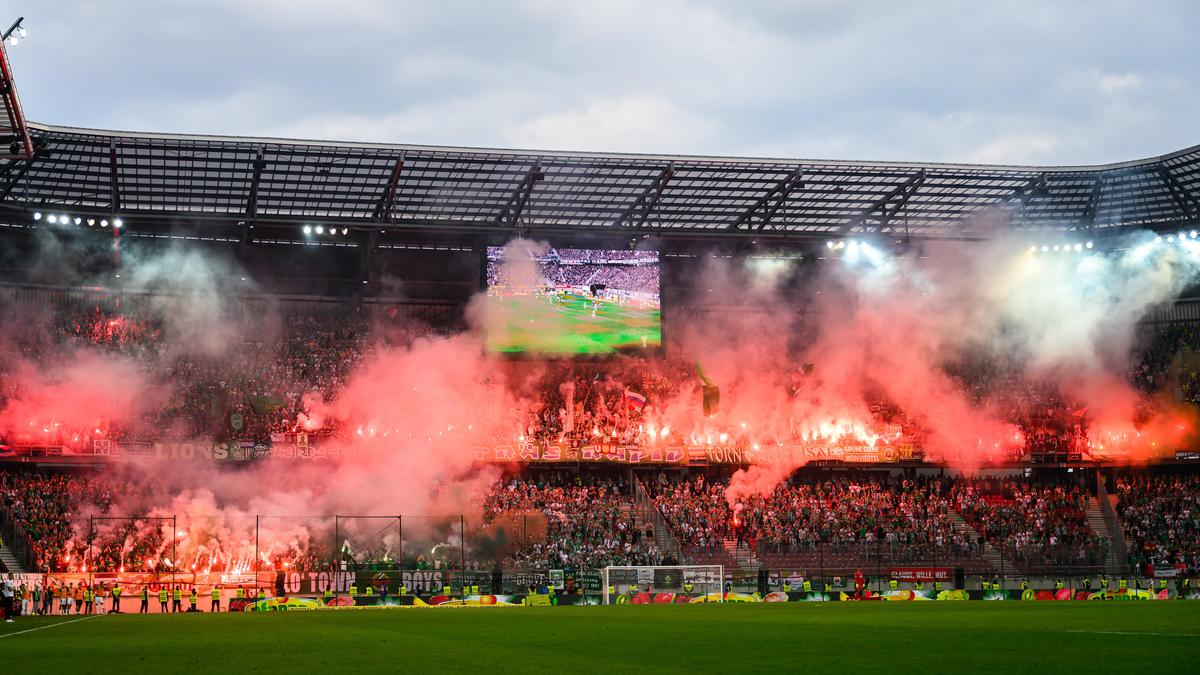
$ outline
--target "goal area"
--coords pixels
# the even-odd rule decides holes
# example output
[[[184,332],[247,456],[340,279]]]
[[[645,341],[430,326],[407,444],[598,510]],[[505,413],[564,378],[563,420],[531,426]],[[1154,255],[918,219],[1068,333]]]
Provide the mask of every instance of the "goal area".
[[[679,565],[675,566],[609,566],[601,569],[601,581],[602,601],[605,605],[618,603],[622,597],[628,599],[635,594],[648,593],[669,593],[684,594],[705,598],[712,602],[724,602],[724,567],[720,565]]]

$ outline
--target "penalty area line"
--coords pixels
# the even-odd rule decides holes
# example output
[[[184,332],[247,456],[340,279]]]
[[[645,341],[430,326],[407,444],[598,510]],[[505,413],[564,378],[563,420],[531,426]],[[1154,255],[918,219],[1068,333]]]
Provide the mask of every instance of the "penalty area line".
[[[78,622],[97,618],[102,615],[92,615],[89,616],[39,627],[15,632],[3,635],[0,635],[0,639],[12,637],[23,634],[51,628],[63,626]]]
[[[1067,633],[1080,634],[1114,635],[1133,636],[1155,636],[1178,637],[1186,637],[1195,638],[1200,637],[1200,634],[1194,633],[1173,633],[1157,632],[1135,631],[1094,630],[1068,630]]]

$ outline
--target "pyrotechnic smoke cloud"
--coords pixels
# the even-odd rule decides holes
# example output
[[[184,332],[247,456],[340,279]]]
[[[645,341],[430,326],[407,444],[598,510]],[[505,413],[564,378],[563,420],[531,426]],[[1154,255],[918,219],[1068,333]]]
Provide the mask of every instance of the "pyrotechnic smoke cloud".
[[[824,442],[848,436],[879,444],[894,441],[888,418],[898,414],[923,433],[926,452],[968,472],[1022,444],[1012,394],[1036,382],[1086,412],[1093,443],[1118,444],[1132,461],[1146,458],[1178,441],[1184,416],[1136,391],[1125,378],[1138,320],[1154,304],[1170,300],[1195,278],[1200,262],[1191,240],[1173,246],[1138,233],[1108,252],[1031,253],[1027,239],[1003,234],[985,242],[928,244],[897,252],[880,242],[859,244],[832,261],[760,263],[712,258],[696,267],[685,317],[670,328],[669,363],[622,356],[604,365],[611,377],[580,392],[561,385],[563,399],[615,395],[661,372],[678,373],[697,361],[722,391],[720,410],[708,418],[701,413],[699,379],[690,378],[672,394],[651,397],[644,414],[648,428],[673,431],[658,441],[740,445],[761,451],[753,467],[736,475],[727,495],[731,501],[770,490],[807,459],[769,452],[774,443],[795,435]],[[520,366],[495,359],[484,350],[484,334],[505,327],[514,316],[476,297],[468,311],[473,329],[461,335],[375,343],[335,398],[307,395],[302,424],[337,427],[344,457],[320,463],[269,461],[239,472],[181,463],[133,468],[146,493],[116,503],[109,512],[186,515],[180,560],[243,560],[253,533],[253,514],[474,514],[494,473],[474,465],[474,448],[519,436],[545,368],[536,363]],[[193,253],[173,251],[127,260],[131,284],[164,292],[151,309],[168,327],[168,353],[205,357],[239,351],[239,336],[257,329],[229,304],[244,273],[231,264]],[[106,352],[81,348],[57,374],[36,363],[14,369],[22,395],[9,397],[0,420],[25,420],[34,409],[68,419],[74,410],[128,417],[162,400],[155,387],[172,384],[146,374],[145,364]],[[328,519],[281,519],[260,523],[263,553],[295,549],[330,539]],[[505,278],[517,286],[536,287],[541,275],[530,253],[546,246],[518,239],[507,247]],[[790,264],[811,272],[800,287],[783,268]],[[980,388],[966,371],[992,383]]]

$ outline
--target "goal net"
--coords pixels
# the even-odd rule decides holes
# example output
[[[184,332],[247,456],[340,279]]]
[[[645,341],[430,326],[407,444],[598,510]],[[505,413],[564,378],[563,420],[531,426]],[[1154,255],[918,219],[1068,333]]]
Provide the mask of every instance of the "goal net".
[[[707,598],[711,602],[723,602],[724,567],[719,565],[684,565],[680,566],[609,566],[601,569],[601,588],[604,605],[615,604],[623,597],[628,599],[634,592],[639,593],[675,593]]]

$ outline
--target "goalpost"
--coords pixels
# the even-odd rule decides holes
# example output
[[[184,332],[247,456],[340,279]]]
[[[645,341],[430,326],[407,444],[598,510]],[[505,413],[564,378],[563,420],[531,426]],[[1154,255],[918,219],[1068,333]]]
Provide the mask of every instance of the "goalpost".
[[[639,593],[649,590],[655,593],[662,592],[685,593],[698,597],[703,597],[712,602],[724,602],[724,567],[720,565],[679,565],[675,566],[606,566],[601,571],[602,604],[616,604],[619,597],[629,597],[631,586],[636,586]]]

